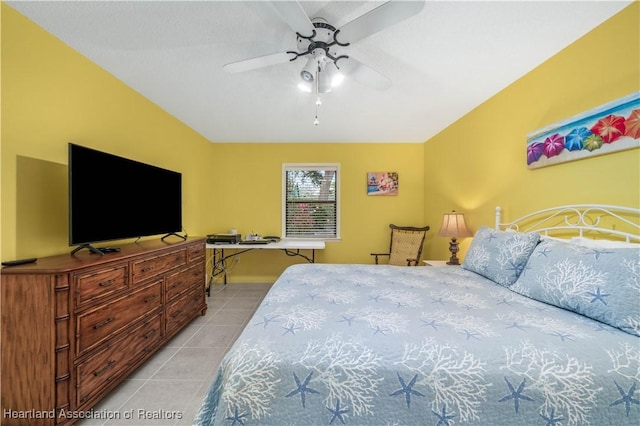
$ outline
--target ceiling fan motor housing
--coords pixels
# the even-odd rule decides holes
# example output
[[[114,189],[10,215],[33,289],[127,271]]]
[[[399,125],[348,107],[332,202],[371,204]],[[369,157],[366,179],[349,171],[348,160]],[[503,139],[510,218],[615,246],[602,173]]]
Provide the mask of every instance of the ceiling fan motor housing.
[[[324,18],[314,18],[312,21],[315,29],[313,34],[309,37],[297,34],[297,41],[298,55],[306,55],[308,54],[317,59],[319,65],[322,66],[327,57],[335,62],[336,56],[335,46],[337,43],[334,36],[336,32],[336,28],[328,23]],[[304,76],[303,79],[307,80]]]

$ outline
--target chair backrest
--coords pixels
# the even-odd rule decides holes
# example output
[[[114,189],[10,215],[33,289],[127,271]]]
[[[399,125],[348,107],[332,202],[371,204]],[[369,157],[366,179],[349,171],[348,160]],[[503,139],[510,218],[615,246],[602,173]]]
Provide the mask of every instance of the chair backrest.
[[[393,265],[406,266],[409,264],[408,259],[414,259],[414,267],[420,260],[426,233],[429,229],[429,226],[421,227],[399,226],[390,223],[391,233],[389,264]]]

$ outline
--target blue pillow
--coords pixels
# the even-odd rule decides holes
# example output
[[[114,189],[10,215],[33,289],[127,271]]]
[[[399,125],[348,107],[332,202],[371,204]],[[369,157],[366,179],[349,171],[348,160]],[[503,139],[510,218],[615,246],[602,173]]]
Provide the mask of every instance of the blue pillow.
[[[501,231],[482,226],[477,232],[466,255],[462,268],[478,273],[503,286],[509,287],[517,280],[526,265],[527,261],[540,239],[539,233],[522,233]]]
[[[531,256],[525,270],[510,290],[537,300],[576,312],[640,337],[640,248],[592,248],[561,241],[543,239]]]

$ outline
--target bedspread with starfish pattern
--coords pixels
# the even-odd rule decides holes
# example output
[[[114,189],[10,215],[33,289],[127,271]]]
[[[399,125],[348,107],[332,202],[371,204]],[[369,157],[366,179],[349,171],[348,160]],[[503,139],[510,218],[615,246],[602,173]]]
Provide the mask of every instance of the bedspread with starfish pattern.
[[[202,425],[337,425],[640,425],[640,338],[578,314],[522,296],[479,275],[457,267],[404,267],[381,265],[337,265],[309,264],[290,266],[275,283],[223,361],[193,424]]]

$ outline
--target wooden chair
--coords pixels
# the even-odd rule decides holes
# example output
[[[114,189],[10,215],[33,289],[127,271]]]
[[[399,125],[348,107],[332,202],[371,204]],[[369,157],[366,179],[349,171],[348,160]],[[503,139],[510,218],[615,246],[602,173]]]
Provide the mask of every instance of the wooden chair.
[[[379,256],[389,256],[388,264],[392,265],[407,266],[416,266],[420,260],[426,233],[430,228],[429,226],[421,227],[399,226],[390,223],[391,233],[389,253],[371,253],[375,258],[375,264],[379,264]]]

